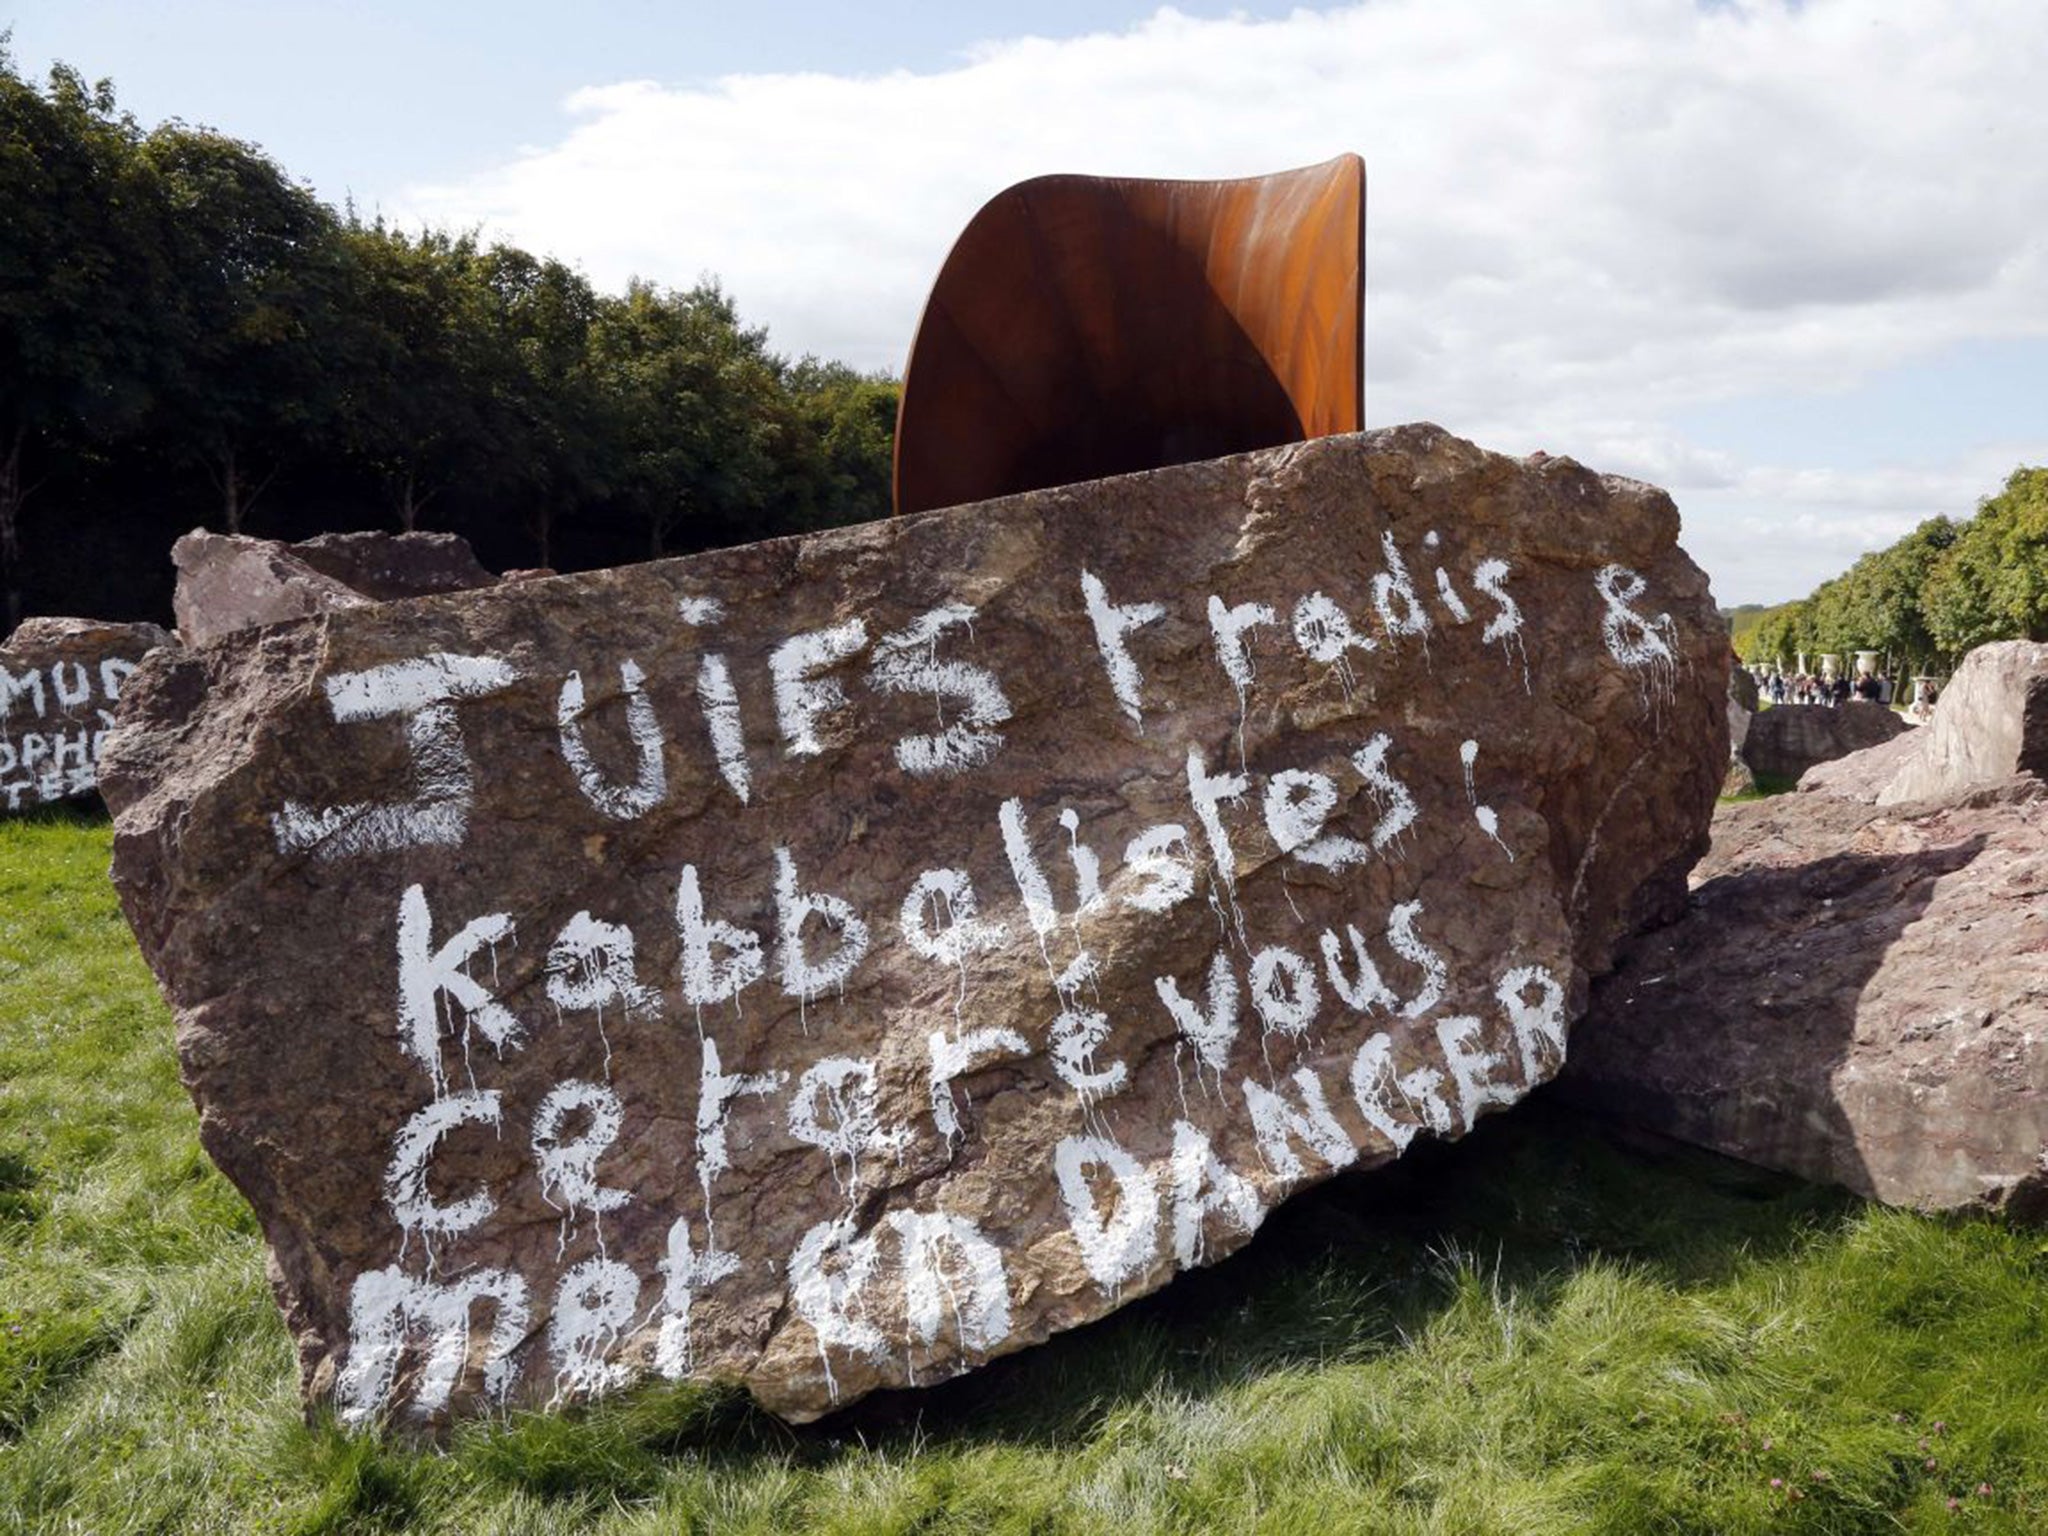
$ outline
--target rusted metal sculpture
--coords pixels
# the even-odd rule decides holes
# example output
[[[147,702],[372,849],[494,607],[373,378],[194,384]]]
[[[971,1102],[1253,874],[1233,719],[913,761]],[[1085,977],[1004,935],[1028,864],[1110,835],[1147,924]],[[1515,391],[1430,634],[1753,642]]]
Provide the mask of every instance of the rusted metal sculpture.
[[[1024,181],[997,195],[976,214],[951,250],[928,299],[907,366],[895,446],[895,510],[905,514],[1361,428],[1364,162],[1350,153],[1315,167],[1222,182],[1054,175]]]

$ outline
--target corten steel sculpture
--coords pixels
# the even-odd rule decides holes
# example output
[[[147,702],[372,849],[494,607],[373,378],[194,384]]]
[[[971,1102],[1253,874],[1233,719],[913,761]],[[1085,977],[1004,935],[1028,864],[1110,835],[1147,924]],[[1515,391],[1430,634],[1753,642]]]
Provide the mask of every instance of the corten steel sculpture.
[[[1355,430],[1362,427],[1363,161],[1350,153],[1315,167],[1223,182],[1054,175],[1024,181],[997,195],[976,214],[951,250],[929,297],[907,366],[895,446],[895,508],[908,513]]]

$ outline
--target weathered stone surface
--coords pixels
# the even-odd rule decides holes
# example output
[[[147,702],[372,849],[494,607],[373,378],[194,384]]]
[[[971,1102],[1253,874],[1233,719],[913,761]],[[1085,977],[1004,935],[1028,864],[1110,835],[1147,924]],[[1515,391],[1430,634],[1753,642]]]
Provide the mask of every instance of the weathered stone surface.
[[[1754,715],[1742,743],[1742,757],[1755,776],[1796,782],[1811,767],[1888,740],[1911,727],[1889,708],[1854,700],[1838,708],[1819,705],[1778,705]]]
[[[1934,1210],[1986,1206],[2037,1219],[2048,1213],[2048,805],[2041,781],[2025,775],[1984,786],[1956,802],[1883,808],[1828,793],[1788,795],[1719,809],[1691,908],[1680,922],[1635,943],[1623,964],[1594,987],[1591,1009],[1574,1033],[1567,1091],[1622,1118],[1753,1162],[1839,1184],[1885,1202]]]
[[[75,618],[38,617],[23,621],[0,648],[0,815],[96,794],[99,751],[127,680],[147,652],[171,638],[158,626],[146,623],[111,623]]]
[[[327,534],[296,544],[197,530],[177,540],[171,553],[178,575],[172,603],[180,636],[189,645],[205,644],[237,630],[393,600],[479,589],[495,581],[475,559],[465,539],[446,533],[393,534],[374,532]]]
[[[368,597],[385,601],[480,589],[494,584],[498,579],[479,563],[466,539],[448,532],[411,532],[354,531],[325,533],[289,546],[296,558]]]
[[[1760,693],[1755,679],[1748,669],[1738,664],[1731,668],[1729,695],[1732,703],[1747,713],[1753,714],[1758,711],[1760,704]]]
[[[2048,777],[2048,643],[2009,641],[1983,645],[1968,653],[1940,698],[1929,723],[1916,735],[1917,750],[1877,795],[1879,805],[1945,797],[2021,772]]]
[[[1896,777],[1901,767],[1919,751],[1926,730],[1909,722],[1909,729],[1891,739],[1808,769],[1800,778],[1796,787],[1800,794],[1824,794],[1875,804],[1878,794]]]
[[[115,739],[116,877],[127,912],[172,1004],[206,1146],[259,1212],[309,1393],[356,1419],[583,1397],[648,1373],[737,1379],[778,1413],[808,1418],[879,1386],[928,1382],[1091,1319],[1242,1243],[1275,1201],[1339,1167],[1389,1160],[1420,1131],[1449,1136],[1553,1073],[1587,981],[1641,918],[1676,912],[1726,763],[1724,632],[1664,494],[1559,460],[1517,462],[1411,426],[679,560],[367,609],[236,635],[146,672]]]

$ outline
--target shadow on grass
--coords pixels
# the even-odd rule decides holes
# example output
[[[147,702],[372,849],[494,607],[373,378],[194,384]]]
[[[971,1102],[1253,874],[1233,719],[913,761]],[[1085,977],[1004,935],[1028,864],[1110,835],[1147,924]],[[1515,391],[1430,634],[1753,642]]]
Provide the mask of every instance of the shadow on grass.
[[[1484,1266],[1518,1307],[1540,1314],[1586,1265],[1621,1262],[1676,1292],[1721,1283],[1747,1263],[1772,1259],[1841,1224],[1861,1207],[1853,1197],[1613,1126],[1539,1095],[1452,1146],[1419,1145],[1393,1166],[1335,1180],[1274,1212],[1248,1248],[1100,1321],[926,1391],[879,1393],[813,1426],[788,1427],[732,1391],[651,1387],[569,1419],[530,1413],[458,1431],[453,1458],[474,1476],[550,1500],[616,1496],[654,1485],[668,1456],[742,1470],[766,1463],[817,1467],[849,1455],[1010,1444],[1055,1449],[1082,1446],[1116,1415],[1155,1394],[1201,1399],[1269,1377],[1379,1354],[1422,1332],[1455,1297],[1455,1255]]]
[[[110,822],[110,815],[102,801],[96,796],[88,799],[28,806],[10,812],[0,805],[0,823],[18,826],[66,826],[82,828],[105,828]]]

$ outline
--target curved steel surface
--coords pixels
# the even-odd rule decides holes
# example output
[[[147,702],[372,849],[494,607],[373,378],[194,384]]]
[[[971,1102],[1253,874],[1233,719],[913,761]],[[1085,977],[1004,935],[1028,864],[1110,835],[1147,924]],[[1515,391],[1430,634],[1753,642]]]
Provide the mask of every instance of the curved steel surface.
[[[947,257],[925,307],[907,364],[895,444],[895,511],[905,514],[1361,428],[1364,162],[1348,154],[1311,168],[1237,180],[1185,181],[1057,175],[1026,180],[997,195],[974,216]]]

